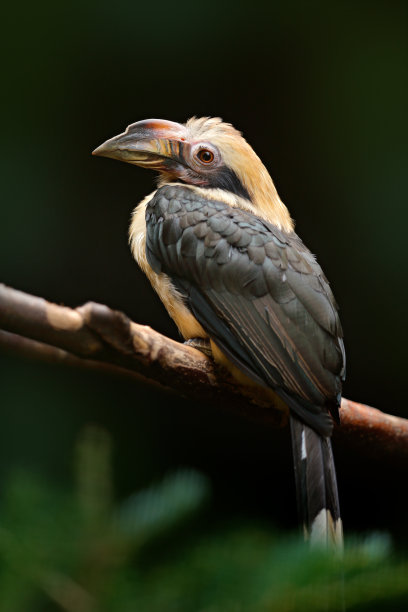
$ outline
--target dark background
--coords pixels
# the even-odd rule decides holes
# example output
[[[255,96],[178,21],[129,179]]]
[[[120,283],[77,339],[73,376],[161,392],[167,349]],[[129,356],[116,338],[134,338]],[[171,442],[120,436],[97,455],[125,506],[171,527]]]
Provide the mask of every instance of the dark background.
[[[9,10],[4,26],[2,115],[0,241],[0,282],[72,307],[92,299],[124,311],[133,319],[177,339],[177,331],[132,258],[126,241],[131,209],[154,188],[154,175],[135,167],[90,157],[92,149],[136,120],[153,117],[182,121],[193,115],[219,116],[238,127],[266,164],[304,242],[315,252],[335,291],[345,331],[348,367],[344,396],[406,417],[406,257],[407,190],[406,172],[407,130],[407,6],[405,2],[281,2],[191,3],[89,2],[59,3],[21,3]],[[270,517],[281,526],[294,527],[296,519],[288,432],[266,432],[263,427],[131,383],[1,355],[0,479],[15,465],[35,469],[62,484],[70,478],[72,443],[86,422],[98,422],[111,432],[115,447],[115,470],[118,496],[139,487],[178,465],[194,466],[212,477],[215,507],[227,517],[239,515]],[[364,459],[365,454],[341,448],[336,453],[345,523],[348,529],[384,528],[406,536],[404,494],[399,467]]]

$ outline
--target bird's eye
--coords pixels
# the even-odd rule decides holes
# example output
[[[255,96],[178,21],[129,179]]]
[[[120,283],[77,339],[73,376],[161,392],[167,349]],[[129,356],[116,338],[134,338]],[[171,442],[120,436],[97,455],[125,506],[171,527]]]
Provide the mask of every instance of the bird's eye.
[[[214,158],[214,156],[213,152],[207,149],[200,149],[197,154],[197,159],[198,157],[199,161],[205,164],[209,164],[213,162]]]

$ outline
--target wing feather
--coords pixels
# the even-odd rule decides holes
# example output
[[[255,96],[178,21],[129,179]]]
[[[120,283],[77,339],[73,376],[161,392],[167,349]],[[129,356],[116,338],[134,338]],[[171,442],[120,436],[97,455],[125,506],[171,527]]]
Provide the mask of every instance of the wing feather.
[[[342,376],[344,371],[344,350],[337,306],[326,278],[313,256],[294,233],[286,233],[246,211],[229,207],[226,203],[206,199],[188,187],[167,185],[159,189],[147,207],[147,256],[152,269],[165,272],[181,292],[193,313],[217,344],[237,366],[254,379],[276,389],[289,404],[292,410],[313,427],[328,432],[327,408],[337,418]]]

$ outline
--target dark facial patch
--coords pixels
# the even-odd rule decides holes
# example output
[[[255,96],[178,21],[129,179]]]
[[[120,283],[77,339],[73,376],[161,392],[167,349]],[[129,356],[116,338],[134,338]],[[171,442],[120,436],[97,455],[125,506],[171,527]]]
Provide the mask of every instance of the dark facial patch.
[[[203,188],[219,188],[228,191],[245,199],[250,200],[250,195],[234,171],[227,166],[223,165],[219,169],[214,170],[203,168],[202,172],[198,172],[185,162],[189,154],[189,144],[179,140],[169,140],[171,153],[171,158],[166,158],[165,163],[169,171],[174,174],[174,180],[180,181],[189,184],[197,185]]]
[[[250,200],[250,195],[234,171],[230,168],[226,166],[223,166],[216,172],[208,176],[208,183],[204,186],[211,188],[219,188],[233,193],[245,199]]]

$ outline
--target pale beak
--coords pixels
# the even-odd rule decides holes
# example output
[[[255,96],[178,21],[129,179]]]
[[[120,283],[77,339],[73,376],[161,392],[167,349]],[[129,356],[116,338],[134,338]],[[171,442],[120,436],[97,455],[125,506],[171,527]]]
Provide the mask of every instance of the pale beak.
[[[108,157],[133,164],[158,170],[164,170],[180,162],[180,150],[186,138],[186,129],[183,125],[170,121],[154,119],[150,119],[137,122],[129,126],[125,132],[108,140],[94,150],[92,154],[98,156]]]

